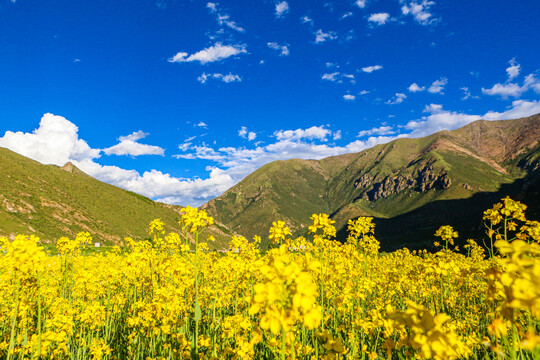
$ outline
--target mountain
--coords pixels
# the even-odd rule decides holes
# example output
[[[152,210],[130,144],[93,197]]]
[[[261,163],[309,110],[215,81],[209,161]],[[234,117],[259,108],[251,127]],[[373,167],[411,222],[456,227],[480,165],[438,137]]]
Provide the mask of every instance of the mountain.
[[[81,231],[88,231],[93,235],[94,241],[104,244],[120,244],[123,238],[129,236],[135,239],[143,239],[148,237],[147,229],[150,222],[156,218],[161,218],[169,231],[179,231],[178,219],[180,207],[156,202],[148,198],[99,181],[87,175],[70,162],[62,167],[41,164],[4,148],[0,148],[0,167],[2,171],[0,178],[0,235],[9,236],[19,233],[39,236],[43,241],[52,242],[62,236],[72,237]],[[208,234],[214,235],[218,241],[214,245],[219,248],[225,246],[229,232],[224,226],[218,224]]]
[[[339,238],[344,239],[347,220],[362,216],[375,216],[376,233],[384,248],[389,250],[407,245],[412,248],[426,246],[434,240],[433,234],[440,225],[451,224],[463,235],[478,236],[482,231],[482,211],[508,194],[528,204],[533,215],[538,215],[540,193],[540,113],[527,118],[501,121],[477,121],[454,131],[442,131],[427,137],[414,139],[403,138],[356,153],[331,157],[320,160],[299,160],[277,161],[267,164],[248,176],[228,191],[203,206],[211,215],[234,231],[250,238],[254,235],[260,235],[266,240],[271,221],[284,220],[295,235],[305,235],[312,213],[329,213],[336,222]]]

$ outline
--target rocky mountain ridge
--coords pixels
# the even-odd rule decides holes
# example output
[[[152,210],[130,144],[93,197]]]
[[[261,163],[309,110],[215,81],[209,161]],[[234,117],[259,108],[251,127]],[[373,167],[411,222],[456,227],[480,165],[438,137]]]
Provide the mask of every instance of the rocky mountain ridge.
[[[527,118],[501,121],[478,121],[453,131],[444,131],[419,139],[403,138],[356,153],[330,157],[318,161],[295,159],[270,163],[251,174],[221,196],[202,206],[233,231],[247,236],[262,235],[264,239],[273,220],[284,220],[296,235],[304,235],[311,213],[325,212],[332,215],[342,233],[348,220],[360,216],[374,216],[382,226],[391,219],[399,218],[406,222],[407,214],[414,214],[424,208],[432,208],[437,204],[453,204],[463,200],[471,199],[480,194],[492,194],[495,202],[505,192],[514,196],[523,196],[525,184],[530,182],[533,188],[539,184],[534,180],[540,164],[540,113]],[[481,220],[481,206],[490,201],[478,201],[479,206],[468,204],[471,212],[460,210],[464,217],[474,217]],[[432,209],[428,228],[425,233],[431,235],[440,214]],[[463,229],[466,234],[471,229]]]

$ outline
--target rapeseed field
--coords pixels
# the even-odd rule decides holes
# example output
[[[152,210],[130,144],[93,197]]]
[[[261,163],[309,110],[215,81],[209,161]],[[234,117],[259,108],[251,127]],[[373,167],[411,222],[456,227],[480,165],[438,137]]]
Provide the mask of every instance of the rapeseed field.
[[[458,234],[448,225],[437,230],[439,252],[401,250],[380,255],[372,217],[348,221],[349,235],[345,244],[335,241],[336,230],[326,214],[313,214],[307,237],[292,238],[290,230],[283,221],[276,221],[267,234],[275,246],[265,251],[259,250],[260,236],[250,241],[240,236],[231,238],[229,251],[222,253],[209,250],[205,229],[214,222],[205,212],[189,207],[182,209],[182,233],[167,233],[158,218],[149,227],[150,241],[137,241],[127,238],[126,245],[106,252],[85,255],[80,250],[92,241],[89,233],[81,233],[74,239],[62,238],[57,241],[58,256],[49,254],[35,236],[18,235],[13,241],[0,237],[0,359],[7,359],[331,359],[540,359],[540,222],[525,219],[525,205],[506,197],[484,213],[486,235],[484,247],[469,239],[463,249],[454,246]]]

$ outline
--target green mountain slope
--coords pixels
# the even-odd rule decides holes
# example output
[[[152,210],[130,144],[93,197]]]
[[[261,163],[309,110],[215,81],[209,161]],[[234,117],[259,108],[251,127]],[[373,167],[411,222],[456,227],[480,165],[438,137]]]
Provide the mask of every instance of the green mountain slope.
[[[69,163],[62,167],[41,164],[4,148],[0,148],[0,167],[2,171],[0,178],[0,235],[11,236],[17,233],[34,234],[46,241],[52,242],[60,236],[74,236],[80,231],[88,231],[93,235],[94,241],[106,244],[118,244],[126,235],[136,239],[148,238],[147,230],[149,222],[156,218],[162,218],[170,231],[178,231],[179,207],[155,202],[145,197],[99,181],[87,175]],[[229,231],[223,226],[218,226],[211,232],[218,240],[217,246],[222,247],[225,243],[225,238]]]
[[[305,233],[311,214],[322,212],[331,214],[342,234],[348,220],[360,216],[375,216],[378,220],[378,233],[389,240],[390,247],[418,242],[418,236],[431,237],[435,228],[445,223],[442,210],[449,206],[447,202],[469,199],[466,210],[451,206],[446,211],[456,211],[461,216],[450,218],[458,223],[476,215],[475,221],[481,221],[481,212],[475,204],[484,205],[507,194],[517,197],[524,196],[524,184],[528,181],[537,186],[533,180],[538,172],[540,153],[540,114],[526,118],[503,121],[478,121],[455,131],[443,131],[420,139],[400,139],[357,153],[331,157],[319,161],[301,160],[278,161],[263,166],[222,195],[202,206],[220,221],[244,236],[261,235],[265,238],[272,221],[284,220],[296,236]],[[492,194],[484,201],[476,201],[478,194]],[[535,198],[524,200],[535,208]],[[463,231],[475,232],[476,224]],[[405,226],[411,221],[417,225],[413,228]],[[401,232],[401,225],[409,230]],[[430,209],[426,213],[420,209]]]

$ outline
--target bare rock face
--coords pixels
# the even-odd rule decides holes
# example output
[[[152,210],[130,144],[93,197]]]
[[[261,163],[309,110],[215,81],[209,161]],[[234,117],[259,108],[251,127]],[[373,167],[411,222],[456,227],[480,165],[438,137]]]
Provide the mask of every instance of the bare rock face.
[[[367,188],[363,195],[364,200],[374,201],[403,191],[409,189],[422,193],[433,189],[438,190],[442,190],[451,186],[451,180],[447,173],[443,171],[436,173],[434,169],[431,165],[427,165],[415,171],[413,174],[389,176],[385,177],[382,181],[374,183],[369,176],[364,175],[355,182],[355,188]]]

